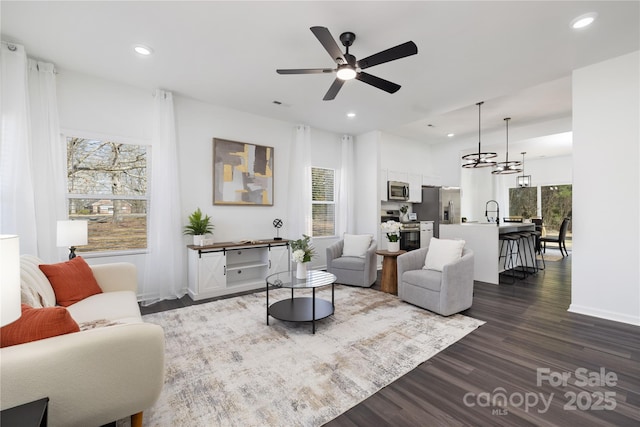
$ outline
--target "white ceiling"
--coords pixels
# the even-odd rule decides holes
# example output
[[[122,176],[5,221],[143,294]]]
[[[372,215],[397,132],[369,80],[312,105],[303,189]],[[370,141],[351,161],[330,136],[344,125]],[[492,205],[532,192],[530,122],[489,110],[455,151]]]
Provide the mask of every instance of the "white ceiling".
[[[510,128],[516,136],[518,127],[571,116],[571,70],[640,49],[640,10],[638,1],[530,1],[434,1],[318,2],[124,1],[24,2],[1,1],[0,6],[2,39],[24,45],[30,56],[53,62],[61,71],[72,70],[151,90],[158,87],[206,102],[260,115],[312,126],[327,131],[357,135],[375,129],[431,143],[446,143],[449,131],[457,134],[453,139],[477,135],[478,121],[476,102],[483,100],[482,131],[504,132],[504,117],[511,116]],[[360,59],[412,39],[417,44],[419,54],[366,69],[369,73],[402,85],[398,93],[392,95],[358,81],[347,82],[334,101],[321,101],[333,80],[333,75],[277,75],[276,68],[334,68],[333,61],[308,28],[312,26],[326,26],[336,39],[345,31],[352,31],[358,37],[349,52]],[[591,27],[578,31],[569,28],[570,20],[588,12],[598,12],[598,19]],[[147,44],[155,50],[154,56],[142,58],[131,52],[135,43]],[[346,112],[357,112],[355,119],[346,118]]]

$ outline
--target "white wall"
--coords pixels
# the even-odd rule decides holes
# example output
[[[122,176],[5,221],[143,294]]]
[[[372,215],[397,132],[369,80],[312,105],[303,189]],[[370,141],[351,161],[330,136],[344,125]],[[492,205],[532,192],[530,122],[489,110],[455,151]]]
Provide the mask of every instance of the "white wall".
[[[199,207],[207,214],[211,216],[215,227],[213,238],[215,242],[235,241],[244,239],[257,240],[275,237],[275,232],[272,223],[275,218],[282,218],[284,225],[280,232],[281,237],[287,237],[287,204],[290,196],[288,192],[289,149],[293,135],[293,124],[287,123],[211,105],[188,98],[176,96],[174,104],[177,125],[182,213],[185,221],[189,214]],[[213,205],[213,138],[219,138],[274,147],[274,206],[231,206]]]
[[[381,142],[380,151],[381,168],[395,171],[420,174],[425,175],[433,175],[431,146],[425,142],[404,138],[390,133],[380,132],[380,139]]]
[[[380,208],[379,179],[378,175],[381,167],[380,159],[381,141],[381,134],[378,130],[364,134],[358,135],[354,140],[354,153],[356,174],[355,181],[355,223],[356,233],[361,234],[370,234],[374,235],[380,246],[379,236]]]
[[[152,92],[133,87],[62,69],[57,76],[57,89],[58,109],[61,128],[77,131],[87,131],[113,137],[122,137],[150,142],[152,129],[153,96]]]
[[[280,218],[285,222],[279,236],[286,238],[299,238],[287,234],[287,202],[293,195],[288,193],[289,149],[294,136],[295,124],[271,119],[208,104],[174,94],[180,178],[182,216],[185,224],[189,214],[199,207],[214,219],[214,241],[231,241],[243,239],[261,239],[274,237],[273,219]],[[153,100],[152,93],[141,89],[61,69],[56,82],[61,129],[79,131],[86,135],[114,138],[127,142],[151,144]],[[269,207],[247,206],[213,206],[213,138],[229,139],[274,147],[274,205]],[[312,129],[311,136],[314,165],[340,169],[340,136]],[[132,262],[137,265],[140,283],[142,282],[145,265],[145,253],[131,255],[91,257],[88,263],[95,264],[122,261]],[[325,264],[324,242],[316,249],[319,255],[312,266]],[[175,250],[183,251],[186,259],[186,246],[191,241],[185,235],[184,246]]]
[[[640,225],[640,175],[638,171],[640,135],[640,51],[577,70],[573,74],[573,125],[574,129],[573,160],[573,229],[572,300],[569,311],[640,325]]]
[[[312,166],[317,167],[332,169],[336,171],[336,179],[335,186],[339,185],[342,165],[341,152],[341,136],[339,135],[315,129],[311,129],[311,136],[312,145],[311,152],[311,158]],[[326,248],[338,240],[338,235],[331,237],[312,238],[312,243],[315,249],[317,255],[311,260],[310,267],[314,269],[322,268],[326,268]],[[300,238],[293,236],[289,238],[295,239]],[[295,198],[295,195],[290,196]]]

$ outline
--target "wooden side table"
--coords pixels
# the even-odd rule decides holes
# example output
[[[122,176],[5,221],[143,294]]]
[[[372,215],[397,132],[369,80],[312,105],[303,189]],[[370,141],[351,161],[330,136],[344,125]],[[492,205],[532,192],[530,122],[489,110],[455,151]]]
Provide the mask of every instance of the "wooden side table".
[[[397,252],[392,252],[385,250],[377,250],[376,254],[383,256],[382,274],[381,285],[381,291],[397,295],[397,258],[398,256],[407,252],[406,250],[401,250]]]

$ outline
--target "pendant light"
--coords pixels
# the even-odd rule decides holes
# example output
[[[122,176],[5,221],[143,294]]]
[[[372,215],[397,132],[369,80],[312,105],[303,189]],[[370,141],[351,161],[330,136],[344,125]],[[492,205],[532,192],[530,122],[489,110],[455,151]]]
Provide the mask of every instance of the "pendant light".
[[[478,129],[479,138],[478,147],[478,152],[462,156],[462,160],[465,162],[462,165],[463,168],[475,168],[492,167],[496,165],[495,161],[487,160],[497,157],[497,153],[493,152],[482,152],[481,147],[481,128],[480,124],[481,112],[481,105],[485,102],[480,102],[476,104],[478,107],[479,124]]]
[[[523,170],[518,168],[523,164],[518,161],[509,161],[508,150],[508,125],[510,118],[504,118],[506,125],[506,160],[503,162],[497,162],[496,169],[491,174],[511,174],[518,173]]]
[[[530,187],[531,185],[531,175],[526,175],[525,177],[524,166],[524,156],[527,152],[521,152],[522,156],[523,156],[522,167],[522,175],[517,177],[517,182],[516,182],[518,187]]]

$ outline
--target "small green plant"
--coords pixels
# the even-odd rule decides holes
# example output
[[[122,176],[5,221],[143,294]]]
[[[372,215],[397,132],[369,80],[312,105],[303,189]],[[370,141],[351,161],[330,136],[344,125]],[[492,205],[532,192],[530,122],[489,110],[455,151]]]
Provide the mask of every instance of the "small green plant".
[[[310,236],[303,234],[303,238],[291,242],[292,254],[292,260],[295,262],[310,262],[312,258],[315,253],[315,249],[310,243]]]
[[[184,235],[203,235],[212,233],[214,228],[213,224],[211,224],[211,217],[207,215],[203,216],[200,207],[189,216],[189,224],[184,227]]]

